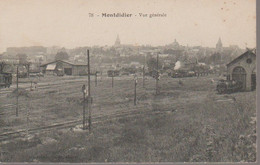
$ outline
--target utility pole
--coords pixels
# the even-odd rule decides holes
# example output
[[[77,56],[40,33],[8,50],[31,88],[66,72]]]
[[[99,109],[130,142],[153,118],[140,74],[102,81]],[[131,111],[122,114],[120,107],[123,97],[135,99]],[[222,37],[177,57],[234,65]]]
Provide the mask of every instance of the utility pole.
[[[29,62],[27,65],[27,76],[29,79],[30,66]]]
[[[90,59],[89,50],[87,50],[88,64],[88,104],[89,118],[88,123],[89,121],[89,131],[91,131],[91,107],[92,101],[90,87]]]
[[[100,71],[100,82],[102,82],[102,71]]]
[[[28,140],[29,136],[29,118],[31,107],[31,103],[30,96],[28,96],[29,108],[28,106],[26,113],[27,111],[26,116],[27,116],[26,123],[26,135]]]
[[[137,91],[136,93],[137,82],[137,78],[134,78],[134,87],[135,85],[134,92],[134,105],[136,105],[136,100],[137,102],[136,95]]]
[[[82,127],[84,131],[86,129],[85,124],[86,119],[85,116],[86,102],[86,96],[85,96],[87,92],[86,91],[86,86],[84,85],[82,86],[83,98],[83,127]]]
[[[97,87],[97,72],[96,70],[95,77],[95,87]]]
[[[143,66],[143,89],[145,86],[145,66]]]
[[[112,89],[114,85],[114,70],[112,73]]]
[[[146,58],[146,53],[145,55],[145,60],[143,68],[143,89],[145,86],[145,72]]]
[[[157,69],[157,73],[156,71],[157,74],[156,77],[156,96],[159,92],[158,91],[158,87],[159,73],[159,53],[157,53],[157,65],[156,63],[157,67],[156,65]]]
[[[16,78],[17,76],[16,83],[17,90],[16,101],[16,116],[18,116],[18,111],[19,101],[18,96],[19,98],[18,94],[19,96],[18,85],[18,73],[19,75],[18,71],[18,67],[19,67],[17,64],[17,71]]]
[[[33,90],[32,81],[31,79],[31,85],[30,89]]]

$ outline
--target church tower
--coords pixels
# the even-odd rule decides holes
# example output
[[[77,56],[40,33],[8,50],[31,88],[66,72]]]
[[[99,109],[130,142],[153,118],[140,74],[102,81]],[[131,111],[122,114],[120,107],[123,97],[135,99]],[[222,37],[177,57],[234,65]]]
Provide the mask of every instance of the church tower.
[[[216,51],[220,53],[222,52],[223,48],[222,41],[221,43],[221,39],[220,37],[216,45]]]
[[[120,44],[120,39],[118,34],[114,45],[116,46],[120,46],[121,42]]]

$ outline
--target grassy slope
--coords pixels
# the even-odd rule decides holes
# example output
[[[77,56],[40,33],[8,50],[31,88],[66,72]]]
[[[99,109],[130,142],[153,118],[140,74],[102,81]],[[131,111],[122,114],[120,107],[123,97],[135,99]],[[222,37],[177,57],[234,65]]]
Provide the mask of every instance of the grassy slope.
[[[68,130],[53,132],[37,135],[31,142],[24,142],[20,141],[2,145],[2,148],[10,152],[1,161],[25,161],[76,162],[165,162],[204,161],[224,162],[237,161],[255,161],[255,150],[253,143],[255,143],[254,130],[255,132],[255,124],[250,124],[251,117],[255,116],[256,109],[255,104],[255,92],[236,93],[229,95],[216,95],[214,89],[216,84],[211,84],[210,78],[192,78],[182,79],[184,85],[179,85],[177,79],[164,79],[160,81],[160,95],[154,97],[154,81],[147,80],[146,85],[146,90],[142,89],[141,85],[138,86],[138,94],[139,104],[150,105],[146,107],[151,111],[165,111],[164,113],[153,115],[139,115],[129,118],[123,118],[94,125],[93,134],[72,132]],[[93,94],[96,106],[93,110],[93,114],[113,112],[115,106],[123,104],[125,108],[129,108],[133,107],[132,99],[133,97],[133,91],[131,85],[132,81],[126,80],[115,80],[116,85],[112,92],[110,86],[109,80],[104,81],[98,85],[101,87],[93,89]],[[56,120],[58,116],[68,118],[79,117],[83,107],[76,101],[81,97],[80,93],[73,93],[71,89],[80,88],[81,84],[75,84],[65,90],[57,88],[45,90],[45,94],[49,91],[57,91],[59,92],[49,93],[49,97],[41,98],[50,105],[41,105],[46,107],[45,116],[51,116]],[[57,140],[49,144],[41,145],[47,136]],[[41,103],[35,99],[35,106]],[[42,120],[34,121],[36,126]],[[53,101],[54,96],[58,101]],[[50,117],[49,122],[54,121]],[[228,100],[230,101],[219,101],[217,100]],[[63,102],[64,105],[57,104]],[[120,83],[116,81],[125,81]]]

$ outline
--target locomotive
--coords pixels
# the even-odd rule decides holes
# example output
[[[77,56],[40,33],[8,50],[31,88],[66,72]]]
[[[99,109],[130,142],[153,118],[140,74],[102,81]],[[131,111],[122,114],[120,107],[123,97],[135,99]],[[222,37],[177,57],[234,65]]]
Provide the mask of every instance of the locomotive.
[[[12,83],[12,74],[10,73],[0,73],[0,88],[7,88],[8,87],[9,88]]]
[[[237,92],[241,91],[243,87],[243,83],[239,81],[231,80],[222,80],[224,79],[220,80],[219,81],[217,85],[217,91],[219,94],[230,93]]]
[[[114,77],[119,76],[120,72],[117,70],[108,70],[107,73],[108,77]]]
[[[175,78],[188,77],[192,77],[196,76],[195,72],[193,71],[179,70],[174,72],[171,74],[171,77]]]
[[[12,83],[12,74],[8,72],[4,71],[4,68],[7,64],[4,62],[0,62],[0,88],[4,88],[8,87],[9,88]]]

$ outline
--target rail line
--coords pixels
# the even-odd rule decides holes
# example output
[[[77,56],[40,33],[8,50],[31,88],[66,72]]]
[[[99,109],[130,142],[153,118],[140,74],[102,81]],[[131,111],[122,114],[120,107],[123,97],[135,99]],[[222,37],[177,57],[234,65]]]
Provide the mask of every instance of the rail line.
[[[68,85],[66,84],[77,83],[81,83],[88,80],[84,79],[75,79],[73,80],[65,80],[54,83],[48,83],[48,84],[43,82],[40,86],[40,83],[37,88],[40,89],[45,89],[49,87],[50,86],[54,87],[58,86],[57,87],[61,86],[65,84]],[[4,96],[1,94],[8,94],[12,92],[13,91],[7,90],[3,89],[5,90],[1,91],[0,92],[1,95],[0,96]],[[30,89],[30,82],[26,83],[23,83],[29,86],[23,88],[27,89]],[[11,87],[11,89],[16,89],[15,87]],[[122,79],[125,80],[132,80],[130,79]],[[93,80],[92,83],[94,83]]]
[[[50,86],[54,87],[58,86],[57,87],[61,86],[65,84],[67,85],[73,83],[78,83],[86,81],[87,80],[81,79],[77,80],[68,80],[70,81],[66,80],[68,81],[65,80],[61,82],[51,83],[45,83],[39,84],[37,88],[40,89],[46,89]],[[10,87],[10,89],[5,90],[7,89],[5,89],[1,91],[0,92],[0,97],[4,97],[5,94],[10,94],[12,91],[12,89],[17,89],[14,87]],[[30,89],[31,85],[30,87],[30,82],[26,83],[23,83],[27,86],[21,88],[28,90],[26,89]]]
[[[3,109],[2,112],[0,110],[0,115],[8,114],[12,114],[14,112],[7,112],[9,109],[16,106],[16,104],[4,104],[6,105],[2,105],[1,104],[0,109]],[[99,103],[99,100],[113,100],[114,94],[111,96],[112,95],[102,94],[102,93],[97,96],[95,96],[94,97]],[[38,89],[46,89],[47,86],[48,88],[50,84],[46,85],[38,87]],[[125,89],[124,92],[129,93],[130,93],[131,89]],[[63,84],[57,84],[54,86],[58,87],[62,87]],[[76,93],[77,93],[77,91],[73,92],[69,94]],[[97,94],[95,90],[94,92],[94,96],[95,95]],[[119,92],[115,90],[115,93],[121,93]],[[124,104],[124,106],[127,106],[123,103],[119,103],[122,104]],[[122,107],[122,105],[118,105],[121,107]],[[71,83],[75,83],[73,82],[68,82]],[[78,80],[77,84],[79,82]],[[62,101],[59,102],[62,103]],[[56,103],[57,105],[57,100]],[[68,85],[67,83],[66,85]],[[29,87],[28,88],[29,90]]]
[[[136,107],[126,110],[122,111],[122,109],[121,108],[117,108],[117,111],[108,115],[101,115],[93,116],[92,118],[93,124],[96,124],[111,120],[112,120],[124,117],[133,117],[137,115],[143,115],[156,114],[168,112],[169,111],[159,111],[151,110],[151,107],[148,108],[148,106],[139,106],[140,107]],[[79,120],[68,121],[70,122],[52,124],[52,125],[35,128],[31,128],[27,131],[31,134],[38,133],[36,132],[43,131],[49,131],[53,129],[58,129],[71,128],[82,123],[82,119],[77,119]],[[7,140],[25,137],[26,135],[27,130],[25,129],[24,129],[16,131],[8,132],[0,134],[0,142],[6,141]],[[146,110],[139,110],[144,108],[146,107],[148,109]]]
[[[150,111],[153,109],[147,105],[141,105],[143,106],[138,105],[133,107],[125,102],[121,102],[120,104],[115,104],[113,108],[114,113],[113,111],[107,115],[96,115],[96,116],[93,114],[92,120],[94,120],[93,124],[95,124],[109,120],[118,118],[123,117],[130,117],[136,115],[146,114],[153,113],[160,113],[163,111]],[[47,126],[40,127],[36,128],[32,128],[28,129],[29,134],[30,133],[35,133],[41,131],[48,131],[53,129],[57,129],[70,128],[79,124],[83,121],[81,119],[79,120],[75,120],[63,123],[58,123]],[[0,142],[3,141],[16,138],[22,137],[26,136],[23,134],[27,132],[26,128],[18,131],[7,132],[2,134],[0,134]],[[65,87],[62,85],[68,85],[72,83],[74,84],[72,85],[76,85],[85,81],[87,81],[84,79],[79,79],[81,80],[66,81],[57,83],[49,84],[51,83],[39,85],[37,88],[40,89],[44,89],[49,88],[50,84],[52,87]],[[108,96],[104,93],[100,93],[98,96],[93,96],[98,100],[104,99],[113,100],[113,97],[115,97],[115,93],[121,92],[119,88],[114,87],[112,95]],[[14,104],[7,104],[0,107],[5,110],[1,112],[0,111],[0,115],[8,115],[15,112],[9,111],[8,110],[13,107],[17,105]],[[132,91],[132,89],[124,89],[124,92],[128,92]],[[3,94],[3,92],[6,92],[6,94],[11,93],[11,91],[3,91],[0,94]],[[97,106],[93,106],[93,108],[96,108],[101,106],[99,105],[95,105]],[[106,87],[105,90],[110,90],[109,87]],[[25,89],[30,89],[30,87],[26,87]],[[95,95],[98,93],[94,90]],[[23,110],[26,108],[21,108],[19,109]]]

